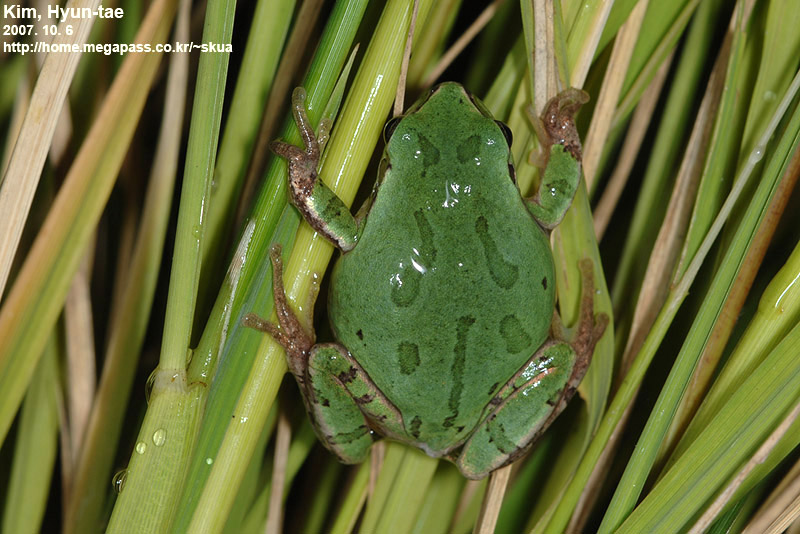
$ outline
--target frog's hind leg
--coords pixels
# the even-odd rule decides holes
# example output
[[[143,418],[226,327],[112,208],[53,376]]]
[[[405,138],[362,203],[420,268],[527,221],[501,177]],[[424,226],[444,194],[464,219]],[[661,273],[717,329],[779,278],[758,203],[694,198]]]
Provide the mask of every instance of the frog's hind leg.
[[[373,441],[373,428],[390,435],[402,430],[402,418],[394,406],[381,394],[365,372],[353,359],[343,346],[336,344],[314,344],[314,337],[306,332],[289,306],[284,290],[280,249],[276,245],[270,253],[273,266],[273,290],[279,327],[253,313],[243,317],[243,324],[270,334],[286,351],[288,367],[295,377],[302,391],[305,404],[318,436],[325,446],[346,463],[358,463],[364,460]]]
[[[314,428],[319,438],[342,462],[352,464],[364,461],[373,442],[373,434],[355,399],[348,390],[342,380],[349,378],[331,372],[330,365],[345,355],[345,351],[341,351],[339,347],[327,345],[313,347],[309,355],[307,372],[301,385],[304,390],[303,396],[308,413],[312,420]]]
[[[343,346],[330,343],[314,346],[310,352],[304,390],[307,410],[314,421],[317,434],[329,450],[333,451],[344,463],[358,463],[364,460],[373,440],[379,437],[374,431],[384,435],[399,435],[402,431],[402,418],[398,411],[380,392],[365,372],[353,359]]]
[[[496,406],[489,415],[476,429],[465,444],[454,462],[466,477],[476,479],[482,478],[492,471],[514,460],[522,455],[563,409],[574,392],[566,389],[576,358],[575,352],[569,344],[562,342],[547,342],[489,403]]]
[[[583,274],[583,294],[578,327],[572,342],[554,340],[546,342],[500,391],[490,402],[492,406],[490,414],[476,429],[462,448],[455,462],[464,475],[470,478],[482,478],[490,472],[513,461],[524,453],[563,410],[574,394],[588,367],[596,343],[602,336],[609,320],[605,314],[594,315],[593,302],[594,287],[591,276],[591,262],[582,262],[581,267]]]

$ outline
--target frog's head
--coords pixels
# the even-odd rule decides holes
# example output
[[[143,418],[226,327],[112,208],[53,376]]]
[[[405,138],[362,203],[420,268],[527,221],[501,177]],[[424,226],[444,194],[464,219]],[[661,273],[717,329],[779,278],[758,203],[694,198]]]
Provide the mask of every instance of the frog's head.
[[[394,161],[425,160],[422,164],[428,169],[435,165],[440,155],[450,166],[462,164],[468,166],[497,164],[503,167],[508,166],[512,181],[514,177],[510,150],[512,135],[508,127],[500,121],[495,120],[484,104],[461,85],[454,82],[445,82],[434,87],[421,98],[403,115],[389,121],[384,131],[387,155]]]
[[[416,122],[405,120],[411,117],[421,120],[428,127],[437,124],[446,128],[471,123],[487,127],[491,130],[490,124],[494,124],[501,134],[509,149],[512,143],[512,132],[504,122],[495,119],[484,103],[458,82],[443,82],[433,87],[413,104],[403,115],[392,118],[387,122],[384,132],[384,139],[387,144],[399,125],[404,122]],[[447,119],[456,121],[448,125]],[[422,117],[415,117],[421,113]]]

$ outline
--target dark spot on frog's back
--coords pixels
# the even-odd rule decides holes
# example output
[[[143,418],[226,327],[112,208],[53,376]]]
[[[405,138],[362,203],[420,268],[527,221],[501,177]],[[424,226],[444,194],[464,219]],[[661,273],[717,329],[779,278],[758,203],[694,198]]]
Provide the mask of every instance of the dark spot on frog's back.
[[[390,282],[391,286],[390,297],[393,303],[398,307],[407,307],[413,304],[419,293],[421,279],[421,275],[409,262],[403,264],[392,278]]]
[[[493,237],[490,235],[488,222],[486,218],[481,215],[476,219],[475,226],[475,231],[482,245],[489,272],[492,279],[497,285],[503,289],[511,289],[517,282],[519,275],[519,270],[518,266],[506,260],[499,249]]]
[[[457,145],[457,159],[463,164],[475,164],[476,162],[475,158],[480,156],[482,141],[478,135],[473,135]]]
[[[420,254],[423,261],[433,262],[436,259],[437,251],[434,244],[434,231],[430,223],[427,218],[423,209],[419,209],[413,213],[421,241]]]
[[[404,375],[410,375],[416,370],[420,363],[419,349],[416,344],[409,342],[401,342],[398,346],[398,361],[400,372]]]
[[[415,258],[409,258],[402,262],[399,272],[391,279],[392,286],[390,295],[393,303],[399,307],[407,307],[412,305],[419,294],[422,274],[412,263]],[[414,250],[419,254],[415,261],[420,262],[424,268],[431,268],[436,259],[437,253],[434,243],[434,231],[423,210],[419,209],[413,213],[414,220],[416,224],[420,242],[419,248]]]
[[[501,335],[505,342],[507,351],[512,354],[518,353],[529,347],[532,341],[529,335],[524,329],[520,321],[513,315],[507,315],[501,319],[499,327]]]
[[[477,320],[471,316],[462,316],[457,320],[456,327],[456,343],[453,350],[453,359],[450,374],[452,385],[447,406],[451,409],[451,415],[444,419],[443,426],[446,428],[452,427],[459,414],[459,405],[463,388],[463,377],[465,368],[468,337],[469,329]]]
[[[419,135],[418,140],[421,155],[423,162],[423,168],[428,168],[439,163],[440,159],[440,152],[427,137],[423,135]]]

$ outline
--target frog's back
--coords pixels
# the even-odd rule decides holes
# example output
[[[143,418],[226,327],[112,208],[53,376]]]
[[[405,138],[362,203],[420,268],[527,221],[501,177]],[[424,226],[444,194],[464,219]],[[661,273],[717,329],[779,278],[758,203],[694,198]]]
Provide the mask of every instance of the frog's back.
[[[528,212],[508,172],[507,147],[497,147],[495,137],[482,135],[481,128],[402,131],[409,146],[393,142],[389,148],[390,167],[372,206],[363,233],[356,247],[339,259],[335,269],[328,309],[337,339],[349,350],[384,394],[401,412],[410,438],[424,445],[431,453],[442,453],[469,433],[498,389],[528,360],[547,337],[554,306],[554,280],[552,259],[547,238]]]

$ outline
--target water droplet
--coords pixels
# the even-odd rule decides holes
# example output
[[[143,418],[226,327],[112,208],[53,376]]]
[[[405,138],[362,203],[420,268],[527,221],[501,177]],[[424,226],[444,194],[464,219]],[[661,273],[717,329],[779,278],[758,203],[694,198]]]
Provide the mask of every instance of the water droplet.
[[[772,91],[765,91],[763,95],[764,102],[765,101],[774,101],[778,98],[777,97],[776,93]]]
[[[145,453],[146,451],[147,446],[145,442],[141,441],[137,442],[135,448],[135,452],[141,455]]]
[[[207,457],[205,461],[207,465],[212,465],[213,461],[214,460],[210,457]]]
[[[145,398],[148,405],[149,403],[154,384],[158,367],[151,372],[146,382],[145,389]]]
[[[192,229],[192,233],[195,238],[198,239],[200,238],[202,230],[201,229],[200,225],[193,225]]]
[[[124,469],[115,474],[112,479],[112,485],[116,493],[120,494],[124,488],[125,482],[127,478],[128,470]]]
[[[764,154],[764,147],[762,146],[757,146],[752,152],[749,159],[752,164],[759,162],[762,158]]]
[[[162,446],[166,440],[166,429],[160,428],[154,432],[152,438],[154,444],[158,447]]]

